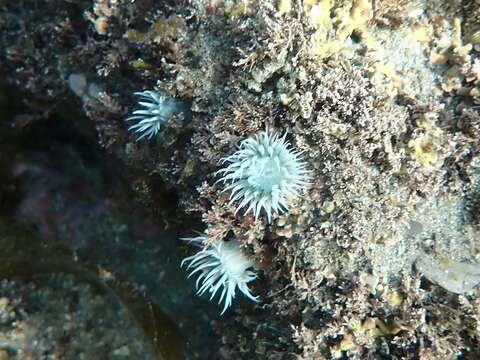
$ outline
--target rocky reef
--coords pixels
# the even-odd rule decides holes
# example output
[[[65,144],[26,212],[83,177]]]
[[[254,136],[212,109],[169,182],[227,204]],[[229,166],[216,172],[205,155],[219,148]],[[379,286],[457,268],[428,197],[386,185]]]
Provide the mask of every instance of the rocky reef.
[[[11,315],[0,317],[0,359],[35,358],[41,349],[48,359],[88,357],[96,343],[102,343],[102,359],[136,359],[476,359],[480,357],[480,94],[480,5],[478,1],[402,0],[285,0],[95,1],[29,0],[20,2],[0,1],[0,26],[3,52],[0,67],[0,197],[0,244],[20,241],[2,254],[0,307]],[[239,290],[223,316],[215,298],[195,297],[195,280],[188,280],[179,263],[196,251],[183,240],[202,232],[203,252],[229,241],[254,270],[248,275],[248,291],[259,303],[243,299]],[[258,137],[267,130],[280,135],[305,166],[298,192],[284,195],[285,206],[274,202],[272,215],[261,200],[248,212],[248,198],[266,199],[254,191],[277,191],[288,177],[277,148]],[[200,268],[198,273],[210,286],[202,289],[213,296],[230,282]],[[234,167],[236,184],[225,186],[221,171],[241,148],[244,162]],[[226,266],[220,251],[207,266],[221,266],[224,275],[246,265]],[[55,329],[63,320],[52,317],[52,308],[61,309],[68,336]],[[14,337],[12,331],[41,343],[36,349]],[[257,137],[255,161],[245,141]],[[88,316],[106,307],[101,325]],[[57,298],[66,292],[75,299],[75,306]],[[84,330],[91,327],[105,335],[92,337]],[[146,104],[134,94],[142,92],[151,96]],[[138,139],[135,126],[148,136]],[[259,185],[256,175],[269,178]],[[24,326],[15,325],[21,315]],[[253,193],[242,193],[250,185]]]

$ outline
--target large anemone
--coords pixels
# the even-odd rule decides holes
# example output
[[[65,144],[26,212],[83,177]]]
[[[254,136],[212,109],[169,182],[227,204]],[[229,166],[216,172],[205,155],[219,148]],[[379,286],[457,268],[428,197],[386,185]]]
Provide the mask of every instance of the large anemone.
[[[222,160],[222,163],[228,163],[227,167],[216,172],[223,175],[219,181],[229,183],[224,191],[231,191],[230,202],[241,200],[236,210],[248,206],[246,213],[252,211],[256,220],[263,209],[266,213],[268,222],[270,222],[272,214],[277,214],[287,210],[289,201],[299,196],[300,191],[308,184],[307,177],[306,163],[300,158],[301,152],[291,149],[290,145],[286,140],[286,134],[281,137],[277,134],[270,134],[268,130],[247,139],[241,142],[239,150]]]

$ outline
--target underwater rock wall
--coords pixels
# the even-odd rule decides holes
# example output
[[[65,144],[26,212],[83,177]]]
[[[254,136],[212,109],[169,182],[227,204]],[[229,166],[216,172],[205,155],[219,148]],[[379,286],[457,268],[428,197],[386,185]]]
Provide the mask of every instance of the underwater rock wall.
[[[480,59],[480,13],[476,1],[369,1],[365,0],[197,1],[60,1],[1,3],[0,27],[5,50],[0,74],[22,94],[18,115],[3,119],[0,127],[18,135],[52,114],[85,133],[122,167],[119,175],[134,200],[130,203],[181,237],[191,237],[198,231],[204,233],[206,246],[234,240],[253,263],[259,278],[248,283],[250,291],[260,299],[258,304],[240,300],[240,292],[225,315],[200,322],[217,333],[212,342],[214,356],[226,359],[437,358],[473,358],[480,357],[478,332],[480,318],[478,280],[480,237],[479,229]],[[308,182],[299,193],[287,197],[288,206],[269,221],[261,211],[258,219],[237,201],[232,202],[218,171],[244,141],[265,130],[281,133],[306,164]],[[126,120],[135,110],[149,126],[161,125],[152,138],[139,139]],[[154,91],[167,99],[168,109],[155,101],[142,105],[134,92]],[[155,258],[144,264],[126,257],[147,272],[155,270]],[[174,246],[189,255],[192,249],[179,239]],[[166,303],[154,291],[146,294],[161,307]],[[197,358],[204,358],[198,342],[192,341]],[[142,286],[141,276],[128,280]],[[174,304],[168,304],[168,313],[175,314]],[[68,111],[73,105],[82,117]]]

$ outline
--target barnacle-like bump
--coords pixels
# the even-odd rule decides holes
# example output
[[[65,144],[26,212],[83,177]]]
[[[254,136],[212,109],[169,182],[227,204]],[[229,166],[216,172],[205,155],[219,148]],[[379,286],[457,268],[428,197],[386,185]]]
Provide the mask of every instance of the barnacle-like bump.
[[[210,302],[214,297],[221,290],[218,304],[224,303],[221,315],[231,306],[237,288],[247,297],[256,303],[259,299],[252,295],[247,285],[251,281],[257,278],[257,274],[251,269],[254,269],[254,263],[247,257],[243,253],[238,242],[233,240],[227,242],[223,241],[217,241],[208,245],[194,255],[186,258],[182,261],[181,266],[188,264],[186,269],[190,271],[189,278],[195,274],[199,274],[196,283],[197,295],[203,295],[207,290],[210,294]],[[194,238],[183,239],[201,247],[204,246],[206,236],[199,236]]]
[[[175,100],[161,93],[155,91],[148,90],[141,92],[137,92],[133,93],[140,98],[139,105],[143,106],[145,109],[134,110],[132,116],[126,119],[128,121],[138,121],[137,123],[129,127],[128,131],[134,131],[140,136],[137,138],[137,142],[146,136],[149,140],[158,133],[161,125],[167,121],[172,115],[175,112],[176,104]]]
[[[308,183],[308,173],[305,162],[301,159],[301,152],[293,150],[286,138],[286,133],[280,137],[278,133],[272,134],[267,130],[241,142],[239,149],[233,154],[222,159],[221,164],[228,163],[227,167],[216,172],[223,175],[219,181],[228,184],[224,191],[231,191],[230,203],[240,200],[237,210],[247,206],[245,213],[252,211],[256,220],[263,209],[267,216],[267,221],[270,222],[272,214],[278,214],[288,209],[289,200],[296,198]]]

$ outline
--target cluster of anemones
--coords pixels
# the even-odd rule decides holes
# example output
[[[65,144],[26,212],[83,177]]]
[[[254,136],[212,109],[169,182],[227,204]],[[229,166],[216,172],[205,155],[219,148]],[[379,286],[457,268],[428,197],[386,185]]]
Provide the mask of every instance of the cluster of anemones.
[[[245,213],[252,212],[256,221],[262,212],[266,215],[267,222],[271,222],[271,217],[287,210],[289,202],[300,195],[308,182],[308,173],[305,162],[301,158],[301,152],[292,149],[286,138],[286,134],[282,135],[265,131],[241,142],[238,151],[222,159],[222,163],[227,165],[216,173],[221,175],[219,182],[226,184],[224,191],[231,191],[230,202],[238,202],[237,210],[246,208]],[[197,294],[202,295],[208,292],[211,300],[219,293],[219,304],[223,302],[222,314],[231,306],[237,288],[246,296],[255,302],[258,299],[251,294],[247,284],[256,278],[253,262],[244,254],[236,240],[207,243],[204,235],[187,240],[203,248],[194,255],[186,258],[182,262],[190,272],[189,277],[198,274],[196,282]],[[138,140],[144,137],[152,138],[158,132],[161,125],[173,114],[174,100],[153,91],[134,93],[141,97],[140,105],[144,106],[145,110],[136,110],[128,120],[140,120],[137,124],[133,125],[129,129],[141,134]]]
[[[245,140],[241,143],[238,151],[223,159],[221,163],[229,163],[226,167],[217,172],[223,175],[219,181],[227,184],[224,191],[231,191],[230,202],[240,201],[236,210],[246,207],[246,213],[251,211],[257,220],[260,213],[264,211],[269,222],[272,216],[287,210],[289,201],[297,196],[308,183],[306,165],[300,158],[300,152],[291,149],[285,135],[281,137],[276,134],[271,134],[267,131]],[[252,296],[246,284],[255,279],[257,275],[252,271],[254,264],[243,253],[237,241],[221,242],[213,243],[194,255],[185,259],[183,263],[189,263],[187,269],[192,269],[190,275],[200,273],[196,283],[199,296],[209,291],[211,301],[217,292],[222,288],[219,303],[224,302],[222,315],[231,304],[237,288],[250,299],[257,302],[257,298]],[[206,237],[199,237],[194,241],[198,244],[203,244]]]

